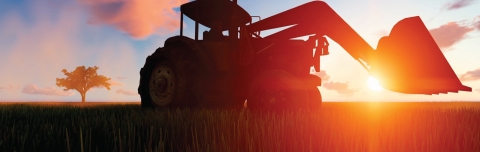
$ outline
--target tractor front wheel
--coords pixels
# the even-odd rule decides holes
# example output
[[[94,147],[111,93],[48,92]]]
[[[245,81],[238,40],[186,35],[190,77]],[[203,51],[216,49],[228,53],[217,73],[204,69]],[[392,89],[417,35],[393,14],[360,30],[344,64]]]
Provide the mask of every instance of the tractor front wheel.
[[[167,48],[160,48],[146,60],[145,66],[141,69],[140,76],[140,84],[138,89],[141,99],[141,103],[142,107],[193,107],[197,105],[197,99],[189,88],[198,83],[198,79],[194,77],[198,75],[200,64],[196,57],[189,52],[185,47],[177,46],[171,46]]]

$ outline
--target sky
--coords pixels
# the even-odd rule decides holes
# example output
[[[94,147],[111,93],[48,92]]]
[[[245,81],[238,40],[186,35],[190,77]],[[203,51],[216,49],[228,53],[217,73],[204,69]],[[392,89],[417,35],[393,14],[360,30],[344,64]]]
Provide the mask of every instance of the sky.
[[[78,66],[99,67],[98,74],[108,76],[112,85],[110,90],[103,88],[94,88],[87,92],[86,101],[141,101],[137,91],[140,68],[144,65],[146,57],[162,46],[168,37],[179,35],[180,20],[179,6],[190,0],[0,0],[0,101],[81,101],[81,95],[73,90],[66,91],[55,85],[57,78],[64,78],[62,70],[72,71]],[[480,8],[480,0],[430,0],[426,1],[408,0],[325,0],[348,24],[374,48],[381,37],[388,35],[394,24],[406,17],[420,16],[432,35],[456,74],[464,85],[472,87],[473,91],[435,95],[416,95],[396,93],[386,90],[374,91],[367,88],[368,72],[364,68],[336,43],[330,40],[330,55],[321,57],[321,71],[316,74],[322,77],[323,83],[320,89],[324,101],[480,101]],[[308,2],[311,0],[238,0],[239,5],[252,15],[264,18]],[[194,37],[194,23],[185,16],[184,27],[184,35]],[[272,34],[275,30],[261,32],[261,36]],[[199,31],[208,30],[204,26]]]

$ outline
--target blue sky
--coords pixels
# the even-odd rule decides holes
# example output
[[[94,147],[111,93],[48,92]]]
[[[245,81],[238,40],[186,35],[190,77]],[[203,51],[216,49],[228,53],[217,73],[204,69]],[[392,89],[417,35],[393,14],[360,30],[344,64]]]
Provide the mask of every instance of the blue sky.
[[[177,7],[189,0],[27,0],[0,0],[0,101],[80,101],[80,93],[71,90],[66,92],[55,85],[55,78],[63,78],[62,69],[72,70],[77,66],[99,66],[98,73],[112,78],[112,89],[96,88],[87,92],[87,101],[139,101],[140,97],[136,93],[139,77],[139,70],[143,65],[146,57],[162,46],[166,38],[179,34],[179,20]],[[330,43],[331,54],[322,58],[321,65],[324,83],[320,90],[325,101],[368,101],[372,100],[387,101],[480,101],[480,20],[480,0],[439,0],[435,1],[395,0],[388,1],[376,0],[325,0],[337,13],[373,47],[375,48],[380,37],[387,35],[395,23],[404,18],[414,16],[420,16],[434,38],[457,75],[461,78],[463,84],[472,87],[475,91],[437,95],[408,95],[386,91],[373,91],[367,88],[368,72],[344,50],[338,44]],[[307,2],[309,0],[238,0],[240,5],[253,16],[267,17]],[[185,35],[193,37],[194,24],[191,20],[186,19],[184,23],[185,27]],[[275,30],[262,32],[262,36],[270,34]],[[202,27],[201,31],[207,29]]]

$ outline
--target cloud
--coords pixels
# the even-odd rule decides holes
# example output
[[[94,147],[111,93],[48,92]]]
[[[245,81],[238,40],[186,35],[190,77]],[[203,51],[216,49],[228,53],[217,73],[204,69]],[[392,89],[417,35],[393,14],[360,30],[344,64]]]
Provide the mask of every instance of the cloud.
[[[322,82],[328,81],[330,78],[329,74],[328,76],[325,70],[320,70],[320,72],[313,72],[314,71],[312,67],[312,72],[310,72],[314,75],[315,75],[321,78]]]
[[[351,96],[358,90],[353,90],[349,88],[349,86],[348,82],[346,83],[336,82],[328,81],[330,80],[330,76],[327,74],[325,70],[320,70],[320,72],[313,72],[314,70],[312,69],[311,73],[321,78],[323,83],[322,84],[323,87],[329,90],[333,90],[338,92],[339,94],[347,96]]]
[[[474,3],[477,0],[453,0],[453,1],[446,3],[443,7],[444,11],[445,9],[448,10],[453,10],[462,8],[470,5]]]
[[[461,75],[459,79],[462,81],[471,81],[480,80],[480,68],[472,71],[468,71],[467,73]]]
[[[71,49],[80,47],[76,42],[79,32],[77,29],[79,26],[80,13],[74,9],[63,7],[55,8],[55,14],[50,14],[52,8],[44,2],[39,2],[33,1],[27,4],[24,9],[7,9],[0,19],[0,43],[1,48],[0,63],[0,79],[16,84],[33,83],[40,85],[46,85],[55,84],[55,80],[61,73],[61,69],[74,65],[78,65],[79,57],[82,56],[80,52],[74,53]],[[28,18],[24,17],[25,12]],[[19,91],[22,88],[18,87]]]
[[[477,17],[478,21],[477,19],[476,22],[473,23],[473,25],[476,30],[480,30],[480,16]]]
[[[23,87],[22,93],[31,94],[39,94],[46,95],[63,96],[71,96],[75,94],[74,92],[70,91],[68,91],[58,90],[53,87],[49,87],[41,88],[38,87],[34,84],[29,84]]]
[[[437,28],[431,29],[430,32],[435,41],[440,48],[448,48],[450,47],[464,38],[466,34],[474,30],[474,28],[469,26],[461,25],[457,22],[450,22]]]
[[[332,81],[323,83],[323,87],[329,90],[333,90],[338,92],[339,94],[347,96],[352,96],[357,90],[350,89],[349,86],[348,82],[344,83],[338,82],[330,82]]]
[[[149,52],[147,51],[140,51],[134,48],[134,41],[127,37],[119,37],[115,34],[111,35],[112,30],[106,30],[97,26],[88,25],[85,16],[85,10],[68,1],[56,1],[46,0],[56,5],[61,3],[61,6],[57,7],[50,5],[43,1],[29,1],[23,9],[8,8],[2,11],[0,19],[0,81],[0,86],[3,87],[0,99],[27,100],[50,100],[51,96],[26,96],[22,93],[22,87],[26,84],[34,83],[38,86],[54,86],[55,82],[55,78],[61,78],[65,77],[61,71],[63,69],[70,71],[81,65],[90,66],[99,66],[98,74],[104,75],[116,80],[116,76],[125,76],[133,80],[137,80],[139,67],[137,65],[138,60],[144,61],[147,55],[137,52]],[[97,92],[93,92],[89,95],[96,100],[137,100],[138,97],[121,97],[117,99],[118,95],[111,90],[108,94],[106,89],[100,89],[103,91]],[[6,88],[8,84],[21,84],[16,91],[19,95],[11,94],[7,94]],[[124,86],[133,87],[137,85],[138,81],[121,81]],[[61,100],[69,100],[66,98],[61,98]],[[155,51],[152,47],[149,51]]]
[[[156,32],[161,34],[179,29],[180,25],[180,17],[179,13],[174,11],[174,9],[185,3],[189,2],[189,0],[77,0],[82,4],[86,6],[90,13],[90,19],[89,23],[111,25],[123,32],[127,33],[134,38],[139,39],[145,38]]]
[[[109,80],[108,83],[110,83],[110,87],[117,86],[124,86],[124,84],[114,80]],[[90,88],[92,89],[102,89],[106,87],[103,86],[96,86],[94,87]]]
[[[385,30],[379,30],[381,31],[374,32],[373,35],[376,36],[383,37],[384,36],[388,36],[389,35],[389,31]]]
[[[114,80],[110,80],[107,82],[111,84],[111,86],[123,86],[124,84]]]
[[[116,92],[116,93],[121,94],[134,96],[138,96],[139,94],[137,92],[128,90],[120,89],[119,88]]]
[[[121,76],[118,77],[116,78],[122,80],[125,79],[129,78],[125,76],[121,77],[119,77]]]
[[[4,91],[3,90],[11,92],[14,92],[21,88],[21,86],[19,85],[8,85],[4,87],[0,87],[0,92]]]

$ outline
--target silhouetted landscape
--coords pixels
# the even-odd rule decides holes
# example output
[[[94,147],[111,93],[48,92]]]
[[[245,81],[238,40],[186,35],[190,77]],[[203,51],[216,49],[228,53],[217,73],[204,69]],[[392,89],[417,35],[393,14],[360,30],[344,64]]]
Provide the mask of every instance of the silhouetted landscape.
[[[0,1],[0,83],[0,100],[17,100],[0,102],[0,152],[62,151],[69,152],[198,152],[260,152],[264,151],[285,152],[307,151],[316,152],[480,152],[480,105],[479,92],[480,69],[477,60],[478,36],[470,33],[480,32],[480,16],[473,0],[451,0],[447,2],[425,1],[388,1],[368,2],[357,0],[345,1],[237,0],[143,0],[101,1],[79,0],[46,2],[28,1]],[[464,9],[464,13],[451,14],[451,10]],[[410,102],[391,102],[403,100]]]

